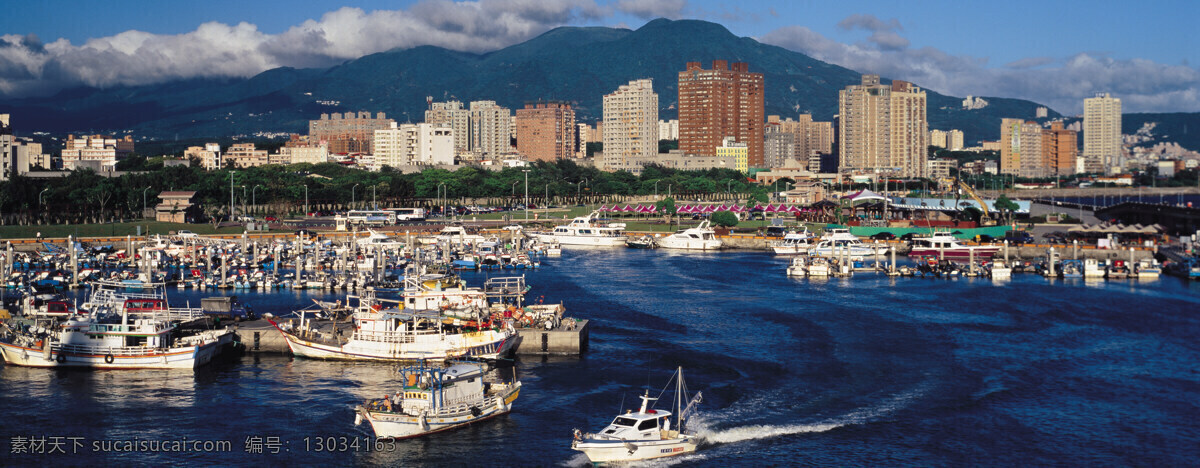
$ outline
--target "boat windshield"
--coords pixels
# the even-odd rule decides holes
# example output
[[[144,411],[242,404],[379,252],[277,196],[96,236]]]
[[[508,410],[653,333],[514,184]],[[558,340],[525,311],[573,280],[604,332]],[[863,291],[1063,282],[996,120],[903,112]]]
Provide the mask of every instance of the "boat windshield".
[[[617,417],[612,424],[618,426],[631,427],[635,426],[637,421],[635,419],[623,417]]]

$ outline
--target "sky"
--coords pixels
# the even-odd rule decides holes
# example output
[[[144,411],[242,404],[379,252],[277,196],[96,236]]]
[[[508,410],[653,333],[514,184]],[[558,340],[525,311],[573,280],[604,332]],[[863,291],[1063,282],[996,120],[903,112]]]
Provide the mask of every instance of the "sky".
[[[558,26],[606,26],[636,28],[657,17],[699,19],[720,23],[735,34],[796,51],[862,72],[907,80],[943,94],[1011,97],[1038,101],[1066,114],[1081,113],[1082,99],[1103,91],[1122,99],[1124,112],[1200,112],[1200,34],[1193,32],[1200,13],[1200,1],[1108,1],[1010,0],[1005,2],[921,1],[913,2],[875,1],[565,0],[392,1],[364,0],[343,6],[308,0],[209,0],[202,2],[60,0],[9,2],[0,16],[0,93],[13,97],[44,95],[72,86],[141,85],[194,77],[248,77],[278,66],[325,67],[380,51],[428,44],[469,52],[486,52],[518,43]]]

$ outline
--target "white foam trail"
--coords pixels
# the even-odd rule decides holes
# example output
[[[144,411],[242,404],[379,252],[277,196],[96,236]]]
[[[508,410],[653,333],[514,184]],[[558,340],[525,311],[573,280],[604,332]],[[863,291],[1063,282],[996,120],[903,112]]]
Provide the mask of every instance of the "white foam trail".
[[[592,464],[585,454],[579,453],[569,459],[561,463],[560,466],[569,467],[575,467],[592,466]]]
[[[824,432],[850,425],[860,424],[882,419],[902,408],[925,393],[932,384],[928,382],[912,390],[884,400],[873,406],[854,411],[838,417],[811,423],[783,425],[760,425],[740,426],[716,430],[711,429],[702,418],[693,419],[693,423],[699,427],[698,434],[705,442],[718,444],[738,442],[756,439],[762,439],[795,434]]]

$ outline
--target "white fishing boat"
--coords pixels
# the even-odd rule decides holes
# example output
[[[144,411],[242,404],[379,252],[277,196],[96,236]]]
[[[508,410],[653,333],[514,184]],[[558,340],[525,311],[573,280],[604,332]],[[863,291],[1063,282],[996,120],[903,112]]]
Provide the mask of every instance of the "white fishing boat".
[[[806,229],[801,232],[788,232],[781,241],[773,241],[768,244],[776,255],[805,255],[818,242],[819,238],[817,238]]]
[[[161,284],[116,283],[100,281],[83,307],[87,314],[67,317],[65,321],[39,320],[13,325],[5,324],[0,335],[0,353],[9,364],[33,367],[76,367],[102,369],[168,368],[194,368],[209,363],[223,346],[233,343],[233,331],[229,329],[206,329],[194,327],[208,323],[202,309],[168,308]]]
[[[1097,259],[1088,258],[1083,261],[1083,277],[1087,279],[1101,279],[1105,277],[1105,270]]]
[[[641,396],[642,404],[636,413],[632,411],[619,415],[606,427],[598,433],[582,433],[576,428],[571,448],[583,452],[592,463],[632,462],[680,455],[696,451],[700,439],[687,429],[686,422],[702,399],[701,393],[697,392],[694,398],[688,398],[681,367],[675,373],[676,388],[675,395],[675,424],[672,428],[671,412],[653,409],[650,403],[658,400],[647,393]]]
[[[668,236],[656,240],[657,247],[668,249],[703,250],[715,250],[720,249],[723,245],[722,241],[715,238],[715,230],[711,228],[709,220],[705,220],[695,227],[680,230]]]
[[[369,400],[356,408],[355,424],[369,423],[377,438],[409,438],[461,427],[507,413],[511,410],[512,403],[519,395],[522,382],[514,380],[510,382],[490,382],[485,380],[487,370],[483,364],[474,362],[456,362],[446,368],[426,367],[408,367],[400,369],[401,390],[377,400]]]
[[[624,245],[628,237],[624,231],[625,223],[604,223],[600,221],[599,211],[593,211],[589,215],[575,218],[568,224],[557,226],[553,231],[546,233],[536,233],[532,235],[540,241],[562,245],[591,246],[617,246]]]

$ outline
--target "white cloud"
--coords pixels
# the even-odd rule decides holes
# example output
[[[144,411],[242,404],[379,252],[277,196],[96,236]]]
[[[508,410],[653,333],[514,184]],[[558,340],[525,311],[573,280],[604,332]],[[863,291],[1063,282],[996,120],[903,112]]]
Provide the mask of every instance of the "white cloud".
[[[1083,53],[1065,58],[1033,57],[1015,61],[1000,68],[989,67],[986,58],[950,54],[931,47],[909,49],[907,40],[895,32],[901,29],[898,20],[884,21],[869,15],[854,15],[840,22],[839,27],[846,30],[860,29],[873,32],[864,43],[846,44],[832,40],[803,26],[788,26],[771,31],[761,38],[762,42],[805,53],[815,58],[865,73],[875,73],[885,77],[910,81],[933,91],[954,96],[978,95],[1020,98],[1044,103],[1063,113],[1074,114],[1082,112],[1082,100],[1098,92],[1109,92],[1120,98],[1124,112],[1200,112],[1200,70],[1187,65],[1167,65],[1144,59],[1116,59],[1093,53]]]
[[[0,36],[0,93],[17,96],[51,93],[65,87],[83,85],[100,87],[157,83],[182,78],[209,77],[247,77],[278,66],[322,67],[389,49],[429,45],[470,52],[484,52],[515,44],[563,24],[611,17],[611,8],[597,5],[594,0],[488,0],[453,2],[446,0],[424,0],[405,10],[368,11],[347,7],[326,13],[318,20],[309,20],[278,35],[265,34],[249,22],[230,25],[214,22],[202,24],[194,31],[176,35],[162,35],[133,30],[75,45],[63,39],[43,45],[36,38],[13,35]]]
[[[619,0],[616,4],[616,9],[620,11],[643,19],[664,18],[676,19],[682,17],[683,11],[687,4],[686,0]]]

